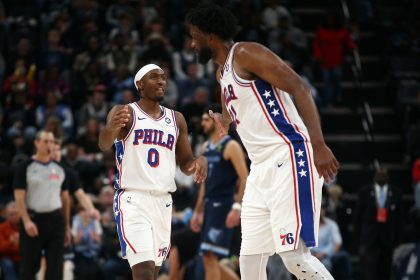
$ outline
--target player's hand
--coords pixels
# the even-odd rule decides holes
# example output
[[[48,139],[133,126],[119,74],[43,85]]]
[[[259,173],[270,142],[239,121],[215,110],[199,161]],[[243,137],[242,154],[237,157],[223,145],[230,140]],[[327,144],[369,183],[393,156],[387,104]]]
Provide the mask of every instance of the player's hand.
[[[118,106],[114,114],[111,119],[111,120],[109,124],[110,128],[115,130],[126,126],[129,121],[131,117],[130,111],[129,110],[128,105],[120,105],[122,106]]]
[[[34,223],[30,220],[26,221],[28,222],[24,222],[24,227],[27,234],[31,237],[35,237],[39,235],[38,229],[35,223]]]
[[[325,183],[328,184],[332,181],[337,174],[338,170],[340,166],[338,162],[332,152],[324,142],[323,144],[315,145],[313,146],[314,158],[314,162],[320,177],[324,177]]]
[[[66,247],[70,245],[71,241],[71,236],[70,229],[68,228],[65,229],[64,240],[64,247]]]
[[[190,221],[190,227],[193,232],[197,233],[201,231],[201,226],[203,221],[203,217],[202,213],[200,213],[194,212],[192,217]]]
[[[229,213],[226,219],[226,227],[231,228],[235,227],[235,226],[239,225],[240,221],[240,211],[238,210],[232,209]]]
[[[229,127],[229,124],[226,124],[223,119],[223,115],[220,113],[216,113],[211,110],[209,110],[209,116],[214,119],[217,128],[220,136],[224,136],[227,135]]]
[[[200,183],[205,181],[206,177],[207,177],[208,163],[206,158],[202,156],[200,156],[194,160],[191,165],[188,171],[193,171],[194,173],[194,180],[196,183]]]
[[[89,213],[90,217],[94,218],[95,220],[99,220],[101,216],[99,211],[95,208],[94,208],[90,210]]]

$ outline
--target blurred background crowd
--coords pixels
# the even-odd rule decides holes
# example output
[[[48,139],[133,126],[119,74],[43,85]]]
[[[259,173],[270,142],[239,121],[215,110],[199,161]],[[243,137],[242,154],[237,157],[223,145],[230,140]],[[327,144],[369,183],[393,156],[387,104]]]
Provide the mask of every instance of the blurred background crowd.
[[[102,153],[97,146],[99,132],[104,125],[108,111],[115,104],[126,104],[139,99],[132,80],[138,69],[146,63],[157,63],[167,72],[168,78],[164,105],[182,112],[188,123],[192,147],[196,154],[205,139],[200,124],[204,107],[219,100],[218,87],[214,77],[214,64],[198,65],[184,21],[185,14],[196,1],[182,0],[36,0],[0,0],[0,208],[1,212],[0,239],[0,270],[17,269],[20,260],[18,238],[19,218],[13,202],[13,172],[16,165],[32,155],[35,134],[40,129],[51,131],[62,144],[62,161],[77,173],[80,180],[74,189],[83,188],[101,214],[99,220],[93,217],[74,200],[72,207],[72,246],[66,250],[65,279],[130,279],[131,273],[127,263],[121,259],[112,208],[115,167],[113,151]],[[414,0],[331,0],[321,1],[299,0],[227,0],[222,3],[233,11],[239,21],[237,41],[256,41],[265,45],[282,58],[311,85],[312,93],[320,112],[326,140],[341,163],[341,172],[332,184],[325,186],[319,248],[312,251],[333,273],[336,279],[362,279],[366,269],[381,270],[385,278],[368,279],[399,279],[420,279],[420,262],[420,187],[420,4]],[[162,270],[162,277],[173,279],[200,279],[200,260],[195,251],[195,239],[189,237],[189,222],[198,190],[192,178],[177,173],[178,190],[174,195],[174,212],[173,224],[174,246],[180,259],[176,266],[167,261]],[[382,206],[389,207],[387,222],[379,222],[374,219],[376,185],[387,186],[387,198]],[[269,279],[292,279],[281,266],[281,260],[274,255],[268,265]],[[231,257],[221,261],[238,272],[238,257],[241,231],[238,227]]]

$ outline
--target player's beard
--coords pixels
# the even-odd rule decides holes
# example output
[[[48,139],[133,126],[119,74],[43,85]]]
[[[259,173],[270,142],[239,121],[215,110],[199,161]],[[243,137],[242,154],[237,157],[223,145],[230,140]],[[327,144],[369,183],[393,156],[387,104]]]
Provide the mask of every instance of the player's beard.
[[[201,50],[198,54],[198,62],[201,64],[206,64],[212,57],[212,53],[210,48],[206,47],[205,47],[201,49]]]
[[[153,99],[153,101],[158,102],[162,102],[164,100],[164,96],[155,96]]]

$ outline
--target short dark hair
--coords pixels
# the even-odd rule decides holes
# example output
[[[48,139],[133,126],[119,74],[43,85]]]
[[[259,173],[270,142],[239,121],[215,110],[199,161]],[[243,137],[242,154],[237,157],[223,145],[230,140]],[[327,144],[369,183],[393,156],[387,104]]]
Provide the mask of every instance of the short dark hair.
[[[216,113],[222,113],[222,108],[220,104],[214,103],[212,104],[211,104],[204,109],[203,114],[207,113],[207,115],[210,110]]]
[[[237,20],[235,16],[226,8],[220,6],[210,2],[205,1],[200,3],[195,7],[189,11],[186,17],[187,22],[193,25],[198,27],[202,32],[209,34],[214,34],[224,40],[229,40],[233,38],[236,34],[237,28]]]

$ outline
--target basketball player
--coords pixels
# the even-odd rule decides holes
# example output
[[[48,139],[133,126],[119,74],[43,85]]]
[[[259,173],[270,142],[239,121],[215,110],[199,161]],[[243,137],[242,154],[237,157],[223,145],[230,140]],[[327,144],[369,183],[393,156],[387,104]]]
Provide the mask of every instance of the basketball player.
[[[108,114],[106,127],[100,132],[99,147],[103,150],[111,149],[113,142],[116,149],[116,163],[118,170],[115,184],[116,192],[114,202],[114,210],[121,247],[122,256],[127,259],[132,269],[133,280],[156,279],[162,262],[168,255],[170,248],[170,239],[172,204],[171,193],[176,190],[174,177],[176,161],[184,173],[188,175],[194,174],[195,182],[200,183],[205,180],[207,173],[207,160],[203,156],[194,159],[188,139],[186,122],[182,114],[159,105],[164,96],[167,78],[164,72],[158,65],[148,64],[139,70],[134,79],[134,83],[140,94],[140,100],[126,105],[115,105]]]
[[[229,249],[231,244],[233,232],[233,227],[239,224],[240,220],[240,211],[242,199],[248,174],[244,153],[239,143],[227,135],[221,136],[217,131],[215,123],[206,110],[202,116],[201,125],[205,134],[208,135],[208,140],[202,146],[203,154],[208,159],[208,176],[205,182],[201,186],[194,213],[191,220],[191,229],[196,232],[201,231],[201,236],[200,251],[203,255],[205,274],[205,279],[209,280],[232,279],[238,279],[235,273],[219,264],[219,258],[229,256]],[[211,105],[209,109],[214,112],[221,112],[221,105]],[[237,180],[239,184],[237,195],[234,198]],[[202,225],[202,222],[203,211],[204,209],[204,221]]]
[[[317,246],[322,184],[324,180],[328,181],[336,175],[339,165],[333,154],[324,142],[319,119],[308,85],[283,61],[271,51],[258,43],[242,42],[235,44],[232,40],[236,27],[234,16],[226,9],[211,3],[202,3],[188,13],[189,30],[192,37],[192,46],[198,54],[199,62],[204,63],[211,58],[218,66],[216,76],[222,90],[223,115],[210,112],[222,130],[226,129],[230,122],[234,123],[252,163],[243,200],[241,213],[242,239],[240,258],[240,267],[242,279],[266,279],[266,264],[269,256],[275,252],[280,254],[288,270],[299,279],[334,279],[319,261],[311,255],[308,247]]]

